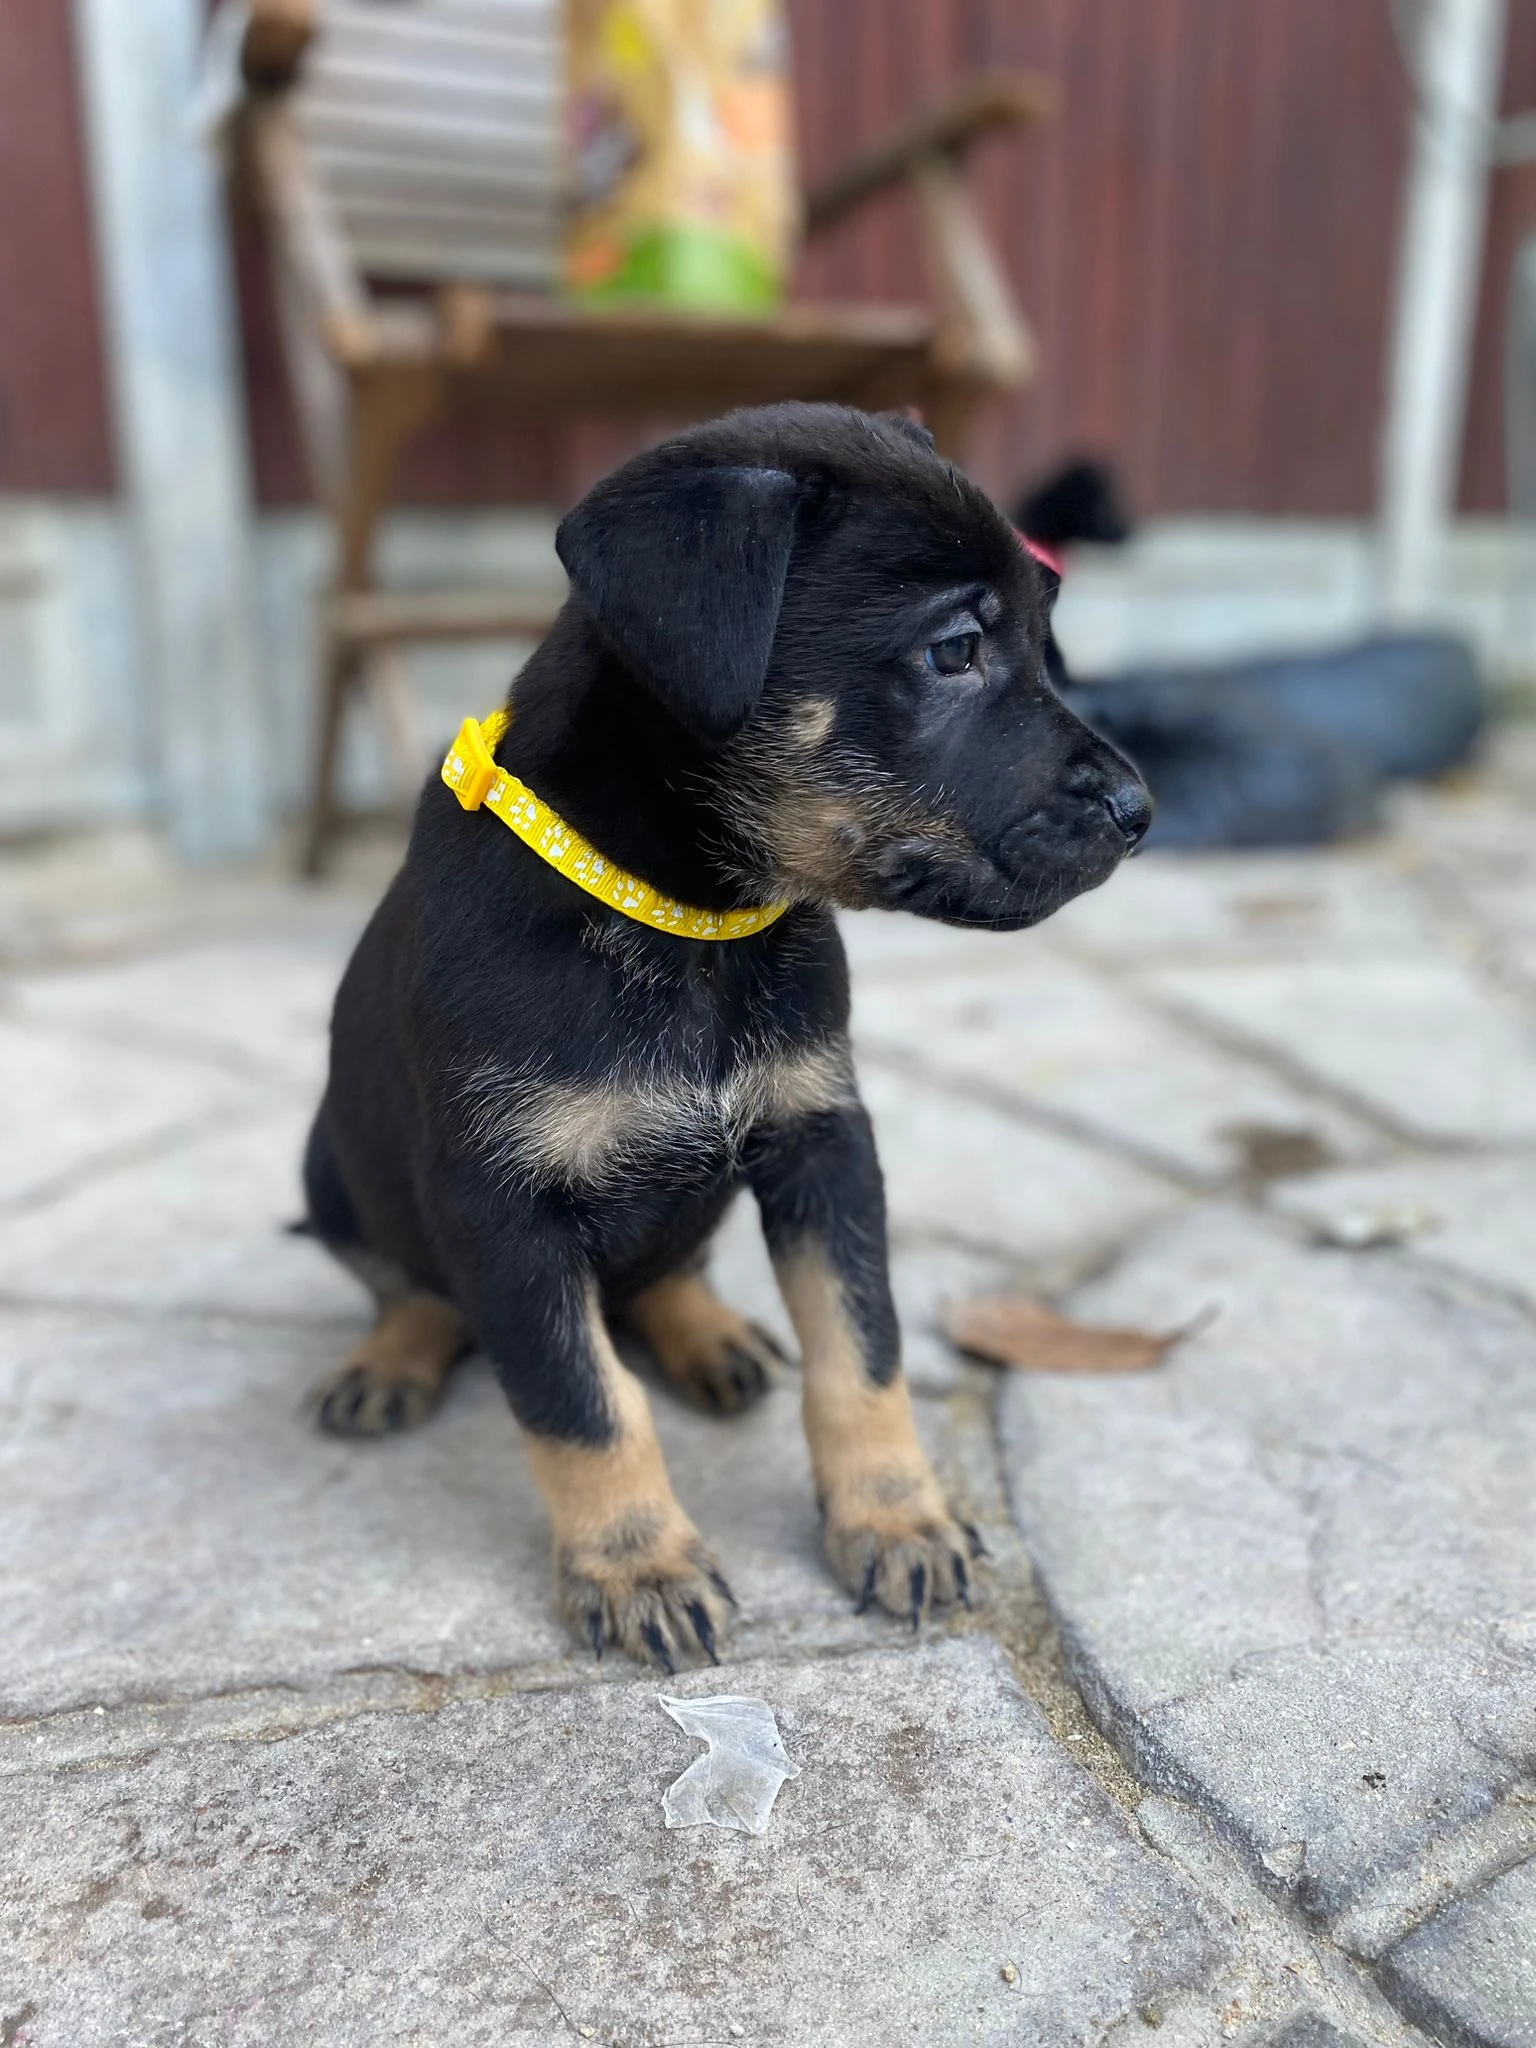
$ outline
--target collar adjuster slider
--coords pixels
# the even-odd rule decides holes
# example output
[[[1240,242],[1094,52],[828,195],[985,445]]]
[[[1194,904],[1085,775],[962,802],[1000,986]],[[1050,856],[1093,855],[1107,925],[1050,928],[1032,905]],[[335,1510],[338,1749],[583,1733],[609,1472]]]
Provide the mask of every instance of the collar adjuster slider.
[[[453,791],[462,807],[471,811],[479,808],[500,773],[485,737],[480,721],[470,717],[464,721],[442,764],[442,780]]]

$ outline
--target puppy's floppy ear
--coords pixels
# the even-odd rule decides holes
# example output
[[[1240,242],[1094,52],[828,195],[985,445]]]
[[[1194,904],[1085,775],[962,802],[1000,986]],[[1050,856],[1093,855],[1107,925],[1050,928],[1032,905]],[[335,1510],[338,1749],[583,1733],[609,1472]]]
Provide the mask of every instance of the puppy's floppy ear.
[[[618,655],[637,672],[679,722],[705,740],[724,740],[740,729],[759,699],[765,679],[794,538],[800,486],[793,476],[777,469],[740,466],[653,464],[641,460],[602,480],[561,522],[555,543],[578,600]]]
[[[907,407],[883,412],[877,416],[890,422],[908,438],[928,452],[937,452],[933,434],[926,426],[917,407]]]

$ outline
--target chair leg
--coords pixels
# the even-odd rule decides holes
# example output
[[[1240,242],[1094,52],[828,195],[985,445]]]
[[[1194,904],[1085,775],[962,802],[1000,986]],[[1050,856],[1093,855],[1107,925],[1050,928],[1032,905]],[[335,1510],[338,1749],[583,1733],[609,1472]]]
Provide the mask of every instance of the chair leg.
[[[336,825],[336,784],[341,737],[347,701],[359,667],[355,649],[328,633],[325,640],[321,681],[320,721],[315,762],[314,784],[301,861],[301,872],[310,879],[322,873]]]
[[[415,692],[405,655],[398,646],[388,645],[374,648],[363,661],[362,672],[366,687],[382,726],[390,762],[391,779],[397,799],[407,808],[415,803],[426,768],[427,750],[418,719]]]

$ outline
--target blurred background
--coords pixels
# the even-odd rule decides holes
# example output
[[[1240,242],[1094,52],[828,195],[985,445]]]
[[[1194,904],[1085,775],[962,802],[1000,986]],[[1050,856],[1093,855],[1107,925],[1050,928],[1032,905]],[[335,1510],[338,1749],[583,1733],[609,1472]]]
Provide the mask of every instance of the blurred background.
[[[541,358],[503,297],[561,299],[560,239],[570,231],[569,16],[555,0],[383,0],[206,9],[192,0],[6,0],[0,34],[0,836],[144,822],[194,863],[286,846],[312,797],[327,659],[341,663],[340,805],[388,812],[462,714],[497,703],[526,639],[504,631],[558,600],[553,521],[596,475],[669,420],[714,409],[710,393],[863,395],[879,381],[788,355],[701,372],[696,405],[679,404],[663,323],[650,330],[647,362],[583,356],[556,392],[549,361],[572,330],[555,323]],[[790,171],[818,229],[788,268],[790,308],[929,309],[942,354],[966,291],[991,349],[962,408],[966,466],[1008,508],[1080,456],[1105,464],[1136,528],[1128,543],[1070,548],[1057,631],[1079,676],[1340,646],[1388,626],[1450,625],[1503,708],[1520,708],[1536,665],[1536,559],[1518,515],[1536,515],[1536,134],[1536,5],[1516,0],[788,0]],[[315,457],[316,421],[359,456],[361,390],[389,350],[388,310],[426,306],[432,325],[410,341],[478,402],[425,405],[389,443],[374,551],[345,569],[348,488]],[[817,191],[923,114],[989,82],[1015,97],[816,219]],[[377,583],[438,601],[479,589],[490,609],[451,617],[445,645],[408,618],[331,618],[325,592]],[[298,113],[292,159],[251,143],[250,108]],[[782,321],[771,302],[752,312],[675,309],[674,322]],[[956,171],[974,209],[956,213],[928,167]]]

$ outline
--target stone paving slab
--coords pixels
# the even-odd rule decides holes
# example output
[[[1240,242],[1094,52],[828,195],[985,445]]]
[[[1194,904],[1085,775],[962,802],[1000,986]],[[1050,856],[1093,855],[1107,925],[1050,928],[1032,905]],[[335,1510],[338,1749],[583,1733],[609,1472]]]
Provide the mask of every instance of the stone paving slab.
[[[1054,1743],[993,1645],[977,1637],[913,1652],[741,1667],[731,1685],[770,1701],[801,1777],[784,1787],[764,1839],[662,1827],[661,1792],[698,1751],[657,1708],[655,1682],[520,1695],[413,1716],[370,1715],[279,1740],[168,1750],[135,1765],[8,1782],[0,2014],[20,2048],[96,2048],[131,2041],[199,2048],[287,2041],[420,2044],[732,2042],[1089,2044],[1122,2014],[1206,1982],[1231,1949],[1229,1929]],[[680,1681],[690,1695],[713,1689],[701,1675]]]
[[[1312,1912],[1331,1917],[1435,1842],[1475,1821],[1522,1780],[1536,1740],[1536,1332],[1522,1315],[1467,1302],[1428,1276],[1348,1254],[1304,1249],[1249,1214],[1211,1208],[1152,1233],[1112,1277],[1074,1296],[1073,1307],[1091,1318],[1176,1329],[1206,1310],[1215,1318],[1153,1374],[1106,1382],[1017,1375],[1004,1385],[1001,1416],[1015,1510],[1094,1713],[1148,1781],[1197,1798],[1270,1881]]]
[[[1452,958],[1354,959],[1156,969],[1145,986],[1175,1008],[1280,1057],[1384,1117],[1399,1130],[1423,1141],[1508,1145],[1536,1140],[1536,1028]]]
[[[136,1168],[81,1179],[71,1193],[0,1220],[0,1294],[33,1302],[125,1308],[178,1315],[221,1314],[364,1324],[369,1300],[359,1283],[310,1241],[291,1234],[286,1226],[303,1212],[298,1169],[311,1112],[304,1104],[279,1097],[265,1099],[234,1117],[211,1116],[208,1135],[163,1151]]]
[[[976,1103],[865,1061],[859,1071],[860,1088],[874,1123],[893,1231],[911,1236],[956,1241],[1015,1263],[1070,1275],[1090,1266],[1144,1227],[1183,1205],[1185,1191],[1149,1171],[1059,1135],[1004,1118]]]
[[[1457,2044],[1493,2044],[1493,2048],[1536,2048],[1536,1861],[1529,1861],[1454,1904],[1411,1935],[1384,1960],[1383,1976],[1402,2008],[1442,2040]]]
[[[0,1027],[0,1209],[10,1210],[64,1187],[95,1166],[136,1155],[250,1105],[255,1097],[247,1083],[219,1071],[191,1070],[172,1058],[134,1048],[97,1043],[81,1045],[3,1016]]]
[[[1364,2048],[1357,2037],[1340,2030],[1329,2021],[1315,2014],[1303,2014],[1286,2022],[1279,2028],[1262,2036],[1262,2048]]]
[[[1337,1161],[1369,1158],[1381,1151],[1380,1135],[1332,1105],[1310,1097],[1256,1063],[1221,1051],[1179,1029],[1136,998],[1058,955],[1039,953],[1023,969],[991,976],[951,974],[917,989],[881,981],[855,988],[854,1043],[863,1055],[885,1052],[1078,1127],[1107,1147],[1183,1177],[1215,1183],[1235,1178],[1244,1162],[1243,1127],[1310,1136]]]
[[[1536,1153],[1468,1158],[1417,1157],[1370,1168],[1319,1173],[1276,1187],[1270,1199],[1277,1209],[1328,1238],[1357,1242],[1398,1219],[1416,1219],[1403,1244],[1408,1254],[1517,1295],[1536,1308]]]
[[[583,1659],[551,1611],[547,1529],[505,1401],[482,1361],[463,1368],[441,1413],[419,1433],[381,1443],[353,1444],[322,1436],[306,1412],[306,1390],[334,1364],[342,1346],[335,1330],[13,1312],[0,1336],[0,1714],[34,1714],[90,1703],[313,1681],[329,1672],[379,1666],[438,1673]],[[718,1553],[742,1604],[740,1636],[817,1644],[871,1641],[899,1624],[855,1615],[824,1566],[793,1374],[753,1413],[730,1421],[695,1414],[658,1386],[652,1404],[678,1493]],[[941,1468],[964,1494],[964,1417],[920,1403],[919,1419]]]
[[[1324,857],[1309,851],[1171,853],[1134,859],[1119,870],[1110,884],[1073,900],[1045,928],[1052,946],[1089,953],[1109,965],[1132,966],[1165,958],[1222,961],[1415,954],[1438,949],[1425,905],[1402,870],[1397,849],[1379,843],[1331,849]]]
[[[330,1008],[348,953],[350,932],[299,930],[284,936],[256,935],[229,942],[192,945],[104,965],[31,975],[14,982],[10,1000],[17,1016],[43,1026],[166,1050],[181,1056],[221,1061],[253,1076],[290,1085],[314,1102],[324,1083]]]
[[[1331,853],[1141,859],[1037,932],[1001,938],[875,915],[846,919],[865,1084],[887,1164],[897,1294],[922,1431],[954,1492],[994,1543],[988,1613],[918,1637],[852,1607],[822,1568],[793,1374],[756,1416],[722,1425],[652,1395],[677,1490],[720,1550],[746,1608],[724,1673],[687,1673],[684,1690],[761,1689],[808,1773],[787,1788],[765,1843],[664,1834],[659,1791],[693,1754],[631,1666],[576,1653],[549,1611],[547,1535],[504,1402],[477,1360],[426,1433],[379,1447],[321,1439],[304,1398],[367,1317],[362,1295],[311,1245],[285,1237],[335,978],[383,872],[301,896],[258,876],[203,882],[67,857],[0,874],[0,1127],[26,1172],[0,1225],[0,1866],[0,2046],[602,2039],[633,2048],[734,2039],[1091,2042],[1098,2048],[1408,2048],[1424,2039],[1383,1998],[1444,2041],[1507,2048],[1530,1988],[1504,1965],[1529,1952],[1536,1737],[1536,1329],[1529,1314],[1536,1054],[1520,961],[1533,941],[1528,774],[1403,802],[1404,832]],[[994,1374],[955,1358],[938,1332],[946,1299],[1007,1286],[1060,1291],[1107,1271],[1069,1303],[1086,1315],[1171,1328],[1219,1311],[1158,1373],[1106,1383]],[[1311,1131],[1348,1164],[1270,1187],[1263,1212],[1194,1200],[1242,1164],[1228,1124]],[[1437,1220],[1402,1248],[1346,1254],[1308,1243],[1349,1205],[1417,1201]],[[752,1204],[739,1204],[715,1261],[727,1297],[784,1331]],[[1059,1634],[1002,1510],[987,1398],[1000,1383],[1009,1483]]]

